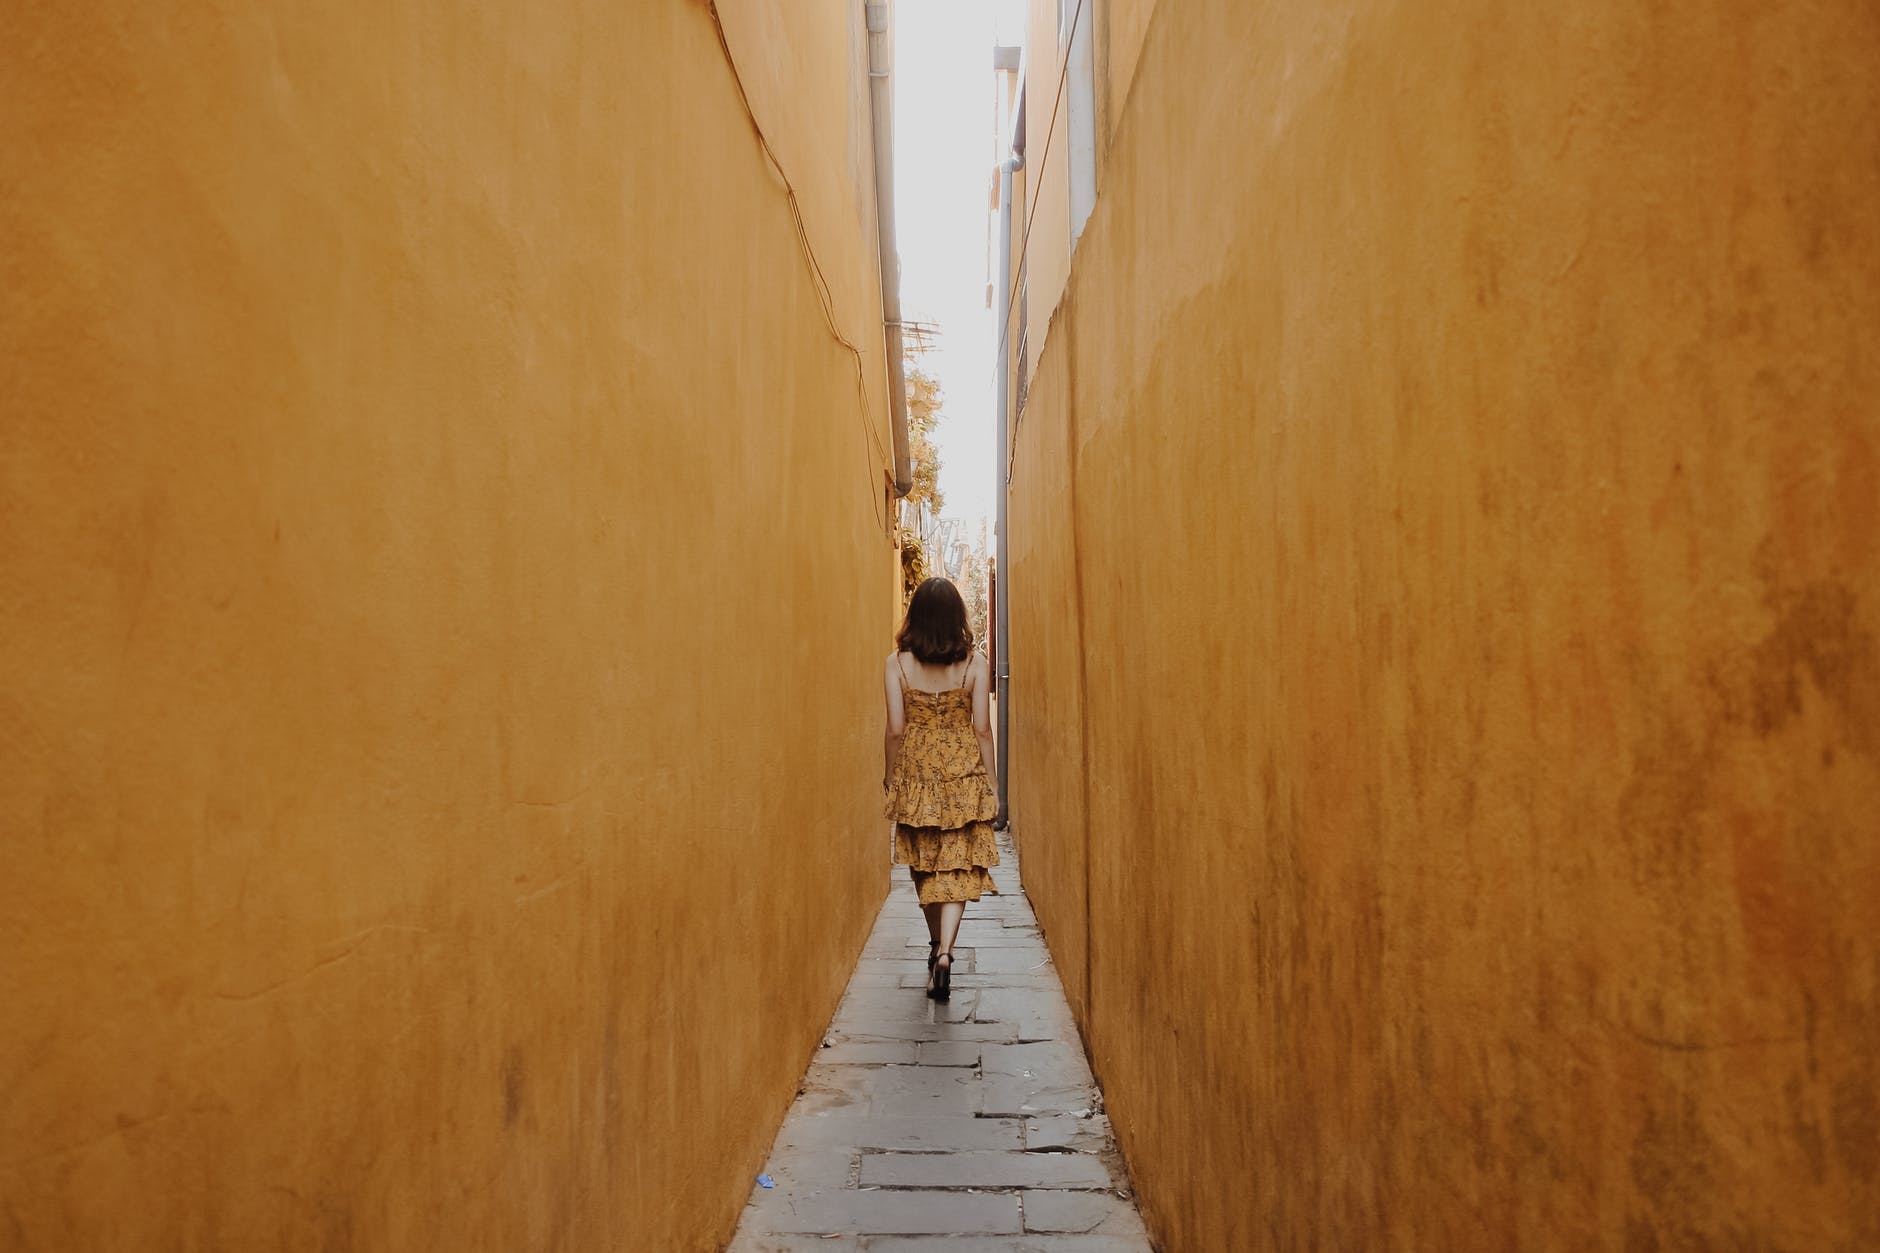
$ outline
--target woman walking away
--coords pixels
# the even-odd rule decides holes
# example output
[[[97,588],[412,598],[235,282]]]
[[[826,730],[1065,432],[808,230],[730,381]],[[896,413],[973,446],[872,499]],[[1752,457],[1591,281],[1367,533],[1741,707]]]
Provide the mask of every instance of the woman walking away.
[[[988,663],[972,651],[974,639],[959,590],[945,578],[929,578],[916,588],[885,672],[887,712],[885,789],[887,817],[895,822],[894,862],[909,866],[930,935],[928,995],[939,1002],[949,1000],[953,947],[967,902],[997,891],[987,869],[1000,863],[992,824],[998,804],[990,780],[995,777]]]

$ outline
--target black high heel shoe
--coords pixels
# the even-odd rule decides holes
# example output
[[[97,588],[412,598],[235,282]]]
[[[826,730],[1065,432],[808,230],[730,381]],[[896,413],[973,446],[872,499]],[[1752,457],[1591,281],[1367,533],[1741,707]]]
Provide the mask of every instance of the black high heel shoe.
[[[932,941],[930,944],[930,951],[927,961],[927,967],[930,973],[934,968],[937,961],[938,947],[938,941]]]
[[[950,1000],[950,974],[953,957],[952,952],[937,953],[928,996],[938,1002],[946,1002]],[[940,958],[945,958],[947,964],[943,967],[937,964]]]

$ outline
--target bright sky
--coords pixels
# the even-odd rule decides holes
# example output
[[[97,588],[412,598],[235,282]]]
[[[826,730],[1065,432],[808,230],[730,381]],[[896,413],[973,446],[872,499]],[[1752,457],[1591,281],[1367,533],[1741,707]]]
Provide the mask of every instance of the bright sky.
[[[921,365],[940,382],[945,402],[934,439],[941,460],[939,484],[945,503],[942,515],[962,519],[974,535],[981,516],[990,524],[994,510],[994,317],[985,304],[990,181],[995,163],[992,129],[995,92],[992,51],[996,43],[1021,41],[1023,0],[899,0],[895,5],[895,195],[904,318],[937,324],[939,336]]]

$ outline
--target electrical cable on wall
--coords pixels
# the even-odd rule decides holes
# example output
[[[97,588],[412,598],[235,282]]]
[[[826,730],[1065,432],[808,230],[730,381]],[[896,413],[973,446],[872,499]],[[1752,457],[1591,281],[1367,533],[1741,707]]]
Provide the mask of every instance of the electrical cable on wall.
[[[810,240],[796,191],[755,113],[728,41],[716,0],[708,0],[707,7],[721,51],[730,70],[739,100],[768,162],[784,185],[786,198],[798,244],[811,272],[815,292],[829,332],[853,357],[861,419],[865,434],[864,455],[868,457],[870,444],[883,459],[892,460],[892,455],[883,445],[869,418],[864,361],[862,350],[842,333],[836,318],[832,290]],[[883,513],[881,495],[873,488],[874,471],[879,463],[871,459],[869,463],[871,483],[870,499],[877,521],[886,531],[890,521]]]
[[[1048,164],[1058,111],[1063,99],[1071,62],[1071,49],[1084,6],[1084,0],[1078,0],[1069,28],[1069,37],[1063,41],[1066,50],[1037,171],[1040,178]],[[1023,273],[1031,229],[1041,198],[1033,195],[1018,253],[1011,268],[1015,276]],[[1018,278],[1014,277],[1005,308],[998,345],[999,354],[1004,354],[1007,350],[1013,310],[1020,285]],[[1017,429],[1025,411],[1021,409],[1013,415],[1007,448],[1001,450],[1005,458],[1005,478],[1009,483],[1015,461]],[[1026,180],[1028,188],[1033,183],[1029,171]],[[1026,363],[1020,363],[1021,371]]]

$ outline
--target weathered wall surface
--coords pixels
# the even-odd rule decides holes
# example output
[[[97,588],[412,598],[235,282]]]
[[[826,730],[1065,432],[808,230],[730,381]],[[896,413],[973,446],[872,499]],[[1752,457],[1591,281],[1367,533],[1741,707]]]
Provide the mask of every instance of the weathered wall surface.
[[[1123,116],[1156,0],[1084,0],[1085,5],[1094,5],[1094,29],[1099,65],[1098,90],[1101,95],[1104,124],[1099,135],[1099,145],[1104,147]]]
[[[791,169],[848,338],[869,348],[865,414],[852,358],[826,330],[778,181],[764,164],[702,4],[331,11],[295,4],[25,6],[0,42],[0,370],[0,596],[0,949],[0,1244],[10,1249],[712,1249],[724,1240],[885,888],[874,787],[878,663],[893,607],[892,549],[879,520],[886,442],[859,5],[793,6],[787,55],[764,5],[722,2],[733,45]]]
[[[1172,1249],[1858,1249],[1880,1247],[1880,951],[1880,413],[1880,15],[1862,3],[1465,5],[1216,3],[1159,6],[1018,435],[1013,531],[1013,808],[1031,892],[1061,961],[1152,1225]]]
[[[1068,150],[1069,113],[1059,93],[1068,53],[1068,32],[1058,28],[1057,0],[1028,0],[1025,76],[1027,142],[1023,183],[1023,250],[1013,255],[1015,276],[1023,260],[1027,295],[1023,312],[1027,330],[1027,369],[1036,373],[1049,327],[1049,317],[1062,295],[1070,264]]]

